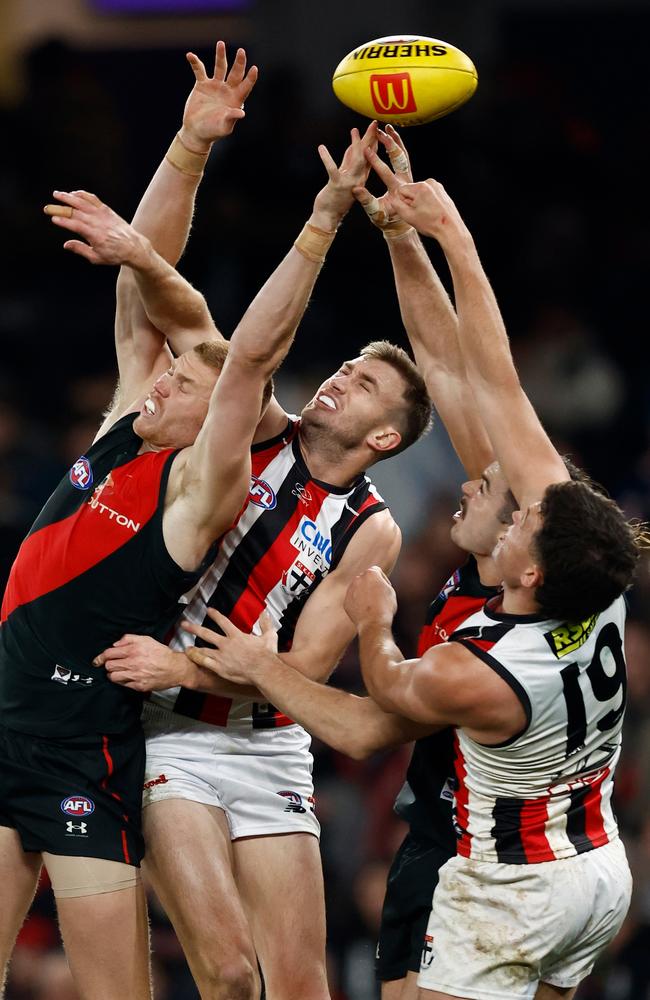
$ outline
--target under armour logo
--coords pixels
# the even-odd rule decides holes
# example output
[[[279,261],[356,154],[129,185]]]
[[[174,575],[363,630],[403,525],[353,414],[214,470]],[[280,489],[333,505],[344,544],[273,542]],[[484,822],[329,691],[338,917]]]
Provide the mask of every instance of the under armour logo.
[[[79,831],[77,835],[87,835],[87,824],[83,822],[76,824],[69,820],[66,824],[68,834],[75,835],[75,831]]]

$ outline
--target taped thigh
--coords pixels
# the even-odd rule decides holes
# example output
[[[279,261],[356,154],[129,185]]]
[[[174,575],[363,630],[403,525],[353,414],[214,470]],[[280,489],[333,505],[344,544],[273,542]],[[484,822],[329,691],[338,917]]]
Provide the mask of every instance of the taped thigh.
[[[87,857],[73,857],[57,855],[43,852],[43,861],[51,882],[55,898],[72,898],[113,892],[138,885],[141,879],[140,870],[123,862]]]

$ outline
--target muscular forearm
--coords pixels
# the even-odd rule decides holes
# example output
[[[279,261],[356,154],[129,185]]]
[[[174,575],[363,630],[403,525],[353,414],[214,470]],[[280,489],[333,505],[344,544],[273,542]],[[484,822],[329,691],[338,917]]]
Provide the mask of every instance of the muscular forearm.
[[[239,684],[226,680],[207,668],[195,664],[184,656],[185,664],[183,671],[183,686],[202,693],[227,698],[237,698],[260,702],[267,700],[257,687],[250,685]]]
[[[376,751],[401,744],[414,738],[412,724],[385,712],[369,698],[360,697],[310,679],[275,655],[259,662],[256,674],[257,683],[266,699],[320,740],[337,750],[356,759],[364,759]]]
[[[418,364],[424,373],[432,364],[454,375],[464,375],[464,367],[457,339],[457,317],[449,297],[433,266],[417,232],[413,229],[399,238],[385,240],[390,255],[402,319]]]
[[[308,304],[321,264],[307,259],[297,249],[292,248],[258,293],[241,320],[231,340],[230,352],[234,356],[244,358],[250,363],[262,366],[270,375],[285,356],[291,340]]]
[[[508,337],[495,296],[484,270],[471,235],[466,231],[452,234],[442,245],[447,258],[452,276],[459,322],[458,335],[462,353],[468,376],[476,390],[485,385],[493,387],[518,384],[518,379],[512,358]]]
[[[376,620],[370,620],[360,624],[358,636],[361,671],[368,692],[375,702],[386,712],[399,712],[399,706],[394,697],[394,692],[398,688],[403,677],[404,671],[408,669],[401,652],[394,641],[390,625]]]
[[[412,230],[398,239],[387,239],[402,318],[419,368],[425,379],[428,391],[462,464],[471,477],[477,476],[492,459],[492,448],[477,410],[475,398],[469,383],[458,338],[458,318],[448,295],[430,260],[417,232]]]
[[[138,260],[131,265],[139,295],[148,318],[153,325],[172,341],[176,349],[179,340],[191,338],[193,342],[210,338],[214,333],[214,326],[204,297],[156,252],[147,241]]]
[[[139,204],[132,221],[135,228],[149,239],[155,249],[165,260],[175,266],[184,250],[189,234],[194,211],[196,192],[201,181],[200,162],[206,159],[212,145],[189,134],[185,128],[180,129],[179,138],[187,149],[198,154],[196,174],[180,170],[165,158],[160,163]]]

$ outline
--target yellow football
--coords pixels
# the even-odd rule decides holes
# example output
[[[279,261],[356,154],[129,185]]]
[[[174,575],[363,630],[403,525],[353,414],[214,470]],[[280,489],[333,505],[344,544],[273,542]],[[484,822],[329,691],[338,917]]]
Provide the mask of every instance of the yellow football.
[[[441,40],[413,35],[382,37],[357,47],[341,61],[334,72],[332,84],[335,94],[343,104],[367,117],[401,126],[422,124],[443,116],[465,103],[476,90],[478,79],[477,72],[470,58],[457,48]]]

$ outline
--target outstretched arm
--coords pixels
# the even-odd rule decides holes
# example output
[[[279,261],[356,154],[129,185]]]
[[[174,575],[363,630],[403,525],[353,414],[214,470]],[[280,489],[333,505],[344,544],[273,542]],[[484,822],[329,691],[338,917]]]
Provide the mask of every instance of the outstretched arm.
[[[257,78],[257,67],[246,70],[246,53],[239,48],[229,72],[224,41],[218,41],[213,74],[209,75],[202,61],[192,52],[186,56],[194,75],[194,85],[185,105],[182,126],[154,175],[142,198],[132,221],[134,228],[149,239],[154,249],[168,262],[175,266],[181,256],[189,234],[196,194],[212,145],[231,134],[238,120],[244,117],[243,103],[251,93]],[[166,341],[178,355],[199,343],[194,331],[182,325],[162,332],[146,315],[132,269],[123,268],[118,276],[115,336],[120,386],[116,405],[123,405],[131,384],[149,382],[168,367],[172,356]],[[223,339],[213,324],[210,332],[203,339]]]
[[[234,332],[225,365],[211,396],[207,416],[193,446],[186,451],[179,484],[174,473],[173,509],[166,509],[164,525],[165,537],[171,553],[181,565],[195,565],[197,560],[188,556],[190,552],[204,554],[212,540],[228,528],[247,495],[250,475],[250,447],[260,420],[264,387],[286,354],[338,225],[353,203],[352,188],[367,177],[368,166],[364,152],[375,143],[376,123],[372,123],[362,138],[355,128],[341,165],[337,168],[324,146],[318,150],[328,172],[328,182],[316,198],[311,218],[289,252],[255,298]],[[287,418],[277,402],[270,416],[266,415],[265,430],[274,422],[276,433],[284,428]],[[176,547],[175,537],[183,538],[180,551]]]
[[[459,320],[459,340],[468,375],[481,417],[505,475],[520,506],[524,508],[539,500],[550,483],[566,481],[568,476],[564,462],[546,434],[519,381],[502,318],[492,289],[481,264],[474,242],[455,205],[438,182],[431,180],[414,184],[398,185],[386,165],[377,160],[372,163],[389,188],[393,206],[403,220],[417,226],[418,230],[437,239],[446,255],[451,271]]]
[[[67,240],[63,247],[94,264],[123,265],[132,275],[145,311],[147,321],[152,324],[166,337],[173,337],[177,331],[184,330],[196,343],[213,338],[215,328],[204,297],[187,282],[177,271],[154,250],[150,241],[93,194],[83,191],[71,192],[55,192],[60,204],[46,206],[45,211],[56,226],[84,238]],[[135,372],[127,372],[122,383],[122,399],[125,406],[133,404],[150,384],[134,378]]]
[[[389,192],[377,199],[364,188],[355,190],[355,195],[373,224],[382,231],[390,255],[402,319],[419,369],[425,379],[429,395],[447,431],[462,464],[470,478],[477,478],[495,456],[479,415],[473,393],[469,383],[458,340],[458,319],[452,303],[415,229],[391,212],[391,198]],[[407,150],[401,137],[389,124],[384,131],[378,130],[379,139],[387,152],[396,182],[400,185],[412,182],[412,174]]]

